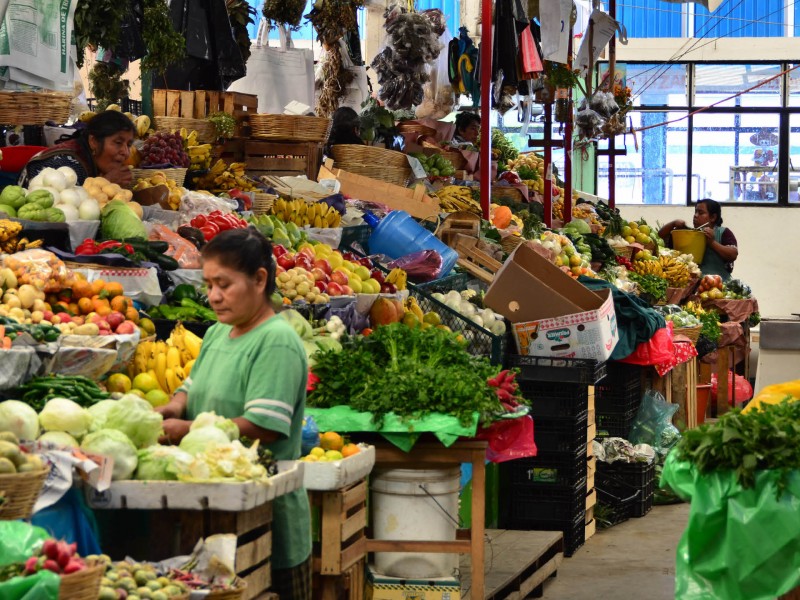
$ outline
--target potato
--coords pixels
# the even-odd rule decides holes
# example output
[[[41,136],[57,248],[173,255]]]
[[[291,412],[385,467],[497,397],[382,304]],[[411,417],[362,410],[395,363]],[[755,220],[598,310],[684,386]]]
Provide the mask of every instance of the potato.
[[[28,284],[24,284],[16,291],[22,308],[27,309],[32,308],[37,296],[36,289],[32,286]]]
[[[12,308],[9,312],[9,316],[17,320],[18,321],[23,322],[25,318],[24,314],[22,310],[23,309],[16,307],[18,308]]]

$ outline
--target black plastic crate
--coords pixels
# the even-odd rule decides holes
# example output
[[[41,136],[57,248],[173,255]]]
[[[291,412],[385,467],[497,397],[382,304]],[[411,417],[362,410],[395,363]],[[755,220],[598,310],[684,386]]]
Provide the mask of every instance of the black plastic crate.
[[[585,517],[583,516],[566,528],[561,530],[564,536],[564,557],[571,557],[578,549],[584,545],[586,528]]]
[[[583,484],[570,489],[566,488],[553,489],[552,486],[523,486],[516,486],[510,489],[504,496],[508,512],[508,517],[511,522],[523,522],[527,520],[571,521],[585,515],[586,505],[586,487],[584,478]]]
[[[598,438],[611,437],[621,437],[627,439],[636,416],[637,410],[635,409],[621,414],[596,412],[595,419]]]
[[[588,410],[584,409],[582,413],[575,417],[562,419],[542,418],[534,419],[534,440],[538,451],[547,453],[562,452],[576,454],[583,448],[585,454],[587,442]]]
[[[497,336],[483,327],[478,325],[465,316],[453,310],[443,303],[430,296],[428,292],[413,284],[409,284],[410,295],[415,298],[423,313],[432,311],[438,314],[442,323],[455,332],[461,333],[464,337],[466,342],[466,350],[473,355],[488,357],[493,364],[502,364],[504,360],[508,341],[508,324],[506,324],[506,333]]]
[[[438,292],[441,293],[446,293],[451,290],[462,291],[467,289],[470,279],[468,273],[458,272],[452,272],[446,276],[432,281],[421,283],[415,283],[416,287],[425,292],[430,294]]]
[[[635,491],[640,492],[630,506],[630,516],[638,518],[644,516],[652,509],[655,486],[655,462],[645,463],[638,462],[634,463],[626,463],[618,462],[609,464],[599,461],[597,465],[597,471],[595,477],[595,484],[598,491],[598,499],[600,499],[600,490],[615,491],[620,495],[631,494]]]
[[[606,362],[606,376],[596,384],[596,393],[599,397],[604,395],[611,394],[617,395],[626,394],[630,394],[641,391],[641,379],[642,367],[638,365],[631,365],[612,361]]]
[[[338,249],[341,251],[354,251],[368,253],[368,241],[373,230],[368,224],[349,226],[342,228],[342,235]]]
[[[518,380],[520,392],[524,398],[530,402],[530,414],[534,419],[545,418],[574,418],[588,409],[588,385],[577,383],[562,383],[558,382]]]
[[[518,380],[566,383],[578,383],[586,385],[592,385],[606,377],[606,363],[593,360],[531,356],[514,354],[509,357],[509,365],[520,370]]]
[[[637,412],[641,403],[642,396],[641,392],[619,394],[608,394],[601,396],[595,395],[595,409],[598,413],[603,414],[624,415],[631,412]]]
[[[570,489],[582,484],[585,490],[587,474],[587,461],[585,453],[572,455],[566,453],[556,454],[542,454],[533,458],[517,459],[501,463],[499,474],[501,488],[510,490],[519,486],[533,486],[543,489],[554,489],[559,488]]]

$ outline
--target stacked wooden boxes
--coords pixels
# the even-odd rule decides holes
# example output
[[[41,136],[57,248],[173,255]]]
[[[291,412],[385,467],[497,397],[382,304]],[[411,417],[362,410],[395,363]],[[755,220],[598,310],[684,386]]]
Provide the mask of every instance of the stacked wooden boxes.
[[[235,136],[243,136],[248,117],[257,112],[258,104],[258,97],[254,95],[232,92],[225,92],[205,90],[190,91],[157,89],[153,91],[153,115],[156,121],[161,117],[203,120],[217,112],[225,112],[233,116],[236,121],[236,129]]]
[[[303,176],[315,181],[322,161],[323,144],[317,142],[263,141],[264,140],[249,139],[244,142],[244,158],[248,176],[256,179],[261,176]]]
[[[500,464],[501,527],[508,529],[559,530],[564,533],[565,556],[572,555],[594,531],[593,513],[596,497],[590,475],[594,475],[591,445],[596,430],[590,416],[593,412],[591,386],[605,374],[604,364],[574,359],[554,359],[526,356],[512,357],[512,365],[520,369],[519,381],[522,393],[531,403],[531,414],[534,419],[534,438],[538,452],[536,457],[510,461]]]

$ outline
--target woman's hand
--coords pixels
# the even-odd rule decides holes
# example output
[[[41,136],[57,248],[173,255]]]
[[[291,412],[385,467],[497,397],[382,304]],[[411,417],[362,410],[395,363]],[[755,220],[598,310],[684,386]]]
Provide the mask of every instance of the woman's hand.
[[[185,411],[188,398],[185,392],[181,391],[175,393],[167,404],[155,408],[154,410],[160,414],[166,419],[176,419],[182,417]]]
[[[164,435],[159,438],[159,443],[164,444],[178,444],[189,431],[192,423],[192,421],[170,418],[163,421]]]
[[[711,244],[710,243],[714,242],[715,238],[715,233],[713,228],[707,227],[703,229],[703,233],[707,239],[707,243]]]
[[[132,173],[130,167],[127,165],[120,165],[103,174],[103,175],[109,182],[117,184],[124,188],[128,188],[132,182]]]

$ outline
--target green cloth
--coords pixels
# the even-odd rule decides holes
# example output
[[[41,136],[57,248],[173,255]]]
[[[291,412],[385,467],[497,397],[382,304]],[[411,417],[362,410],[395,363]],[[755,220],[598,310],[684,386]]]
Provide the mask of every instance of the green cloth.
[[[703,260],[699,267],[703,275],[719,275],[725,281],[731,280],[731,273],[728,271],[727,264],[718,253],[709,247],[707,247]],[[714,227],[714,238],[716,242],[721,243],[723,235],[727,228],[724,227]]]
[[[277,460],[297,460],[301,455],[301,437],[307,381],[307,358],[300,339],[287,321],[276,316],[269,319],[244,335],[230,339],[231,326],[219,323],[211,327],[205,335],[199,356],[185,385],[188,390],[188,419],[194,419],[200,412],[213,411],[227,418],[243,417],[256,425],[279,434],[279,439],[268,446]],[[285,569],[297,566],[311,555],[310,512],[306,490],[300,489],[274,500],[272,568]]]
[[[637,296],[622,291],[607,281],[582,276],[577,280],[590,290],[611,289],[618,329],[619,340],[611,355],[610,360],[622,360],[634,352],[640,343],[645,343],[653,337],[658,329],[666,327],[666,322],[663,316],[652,308],[644,301]]]

